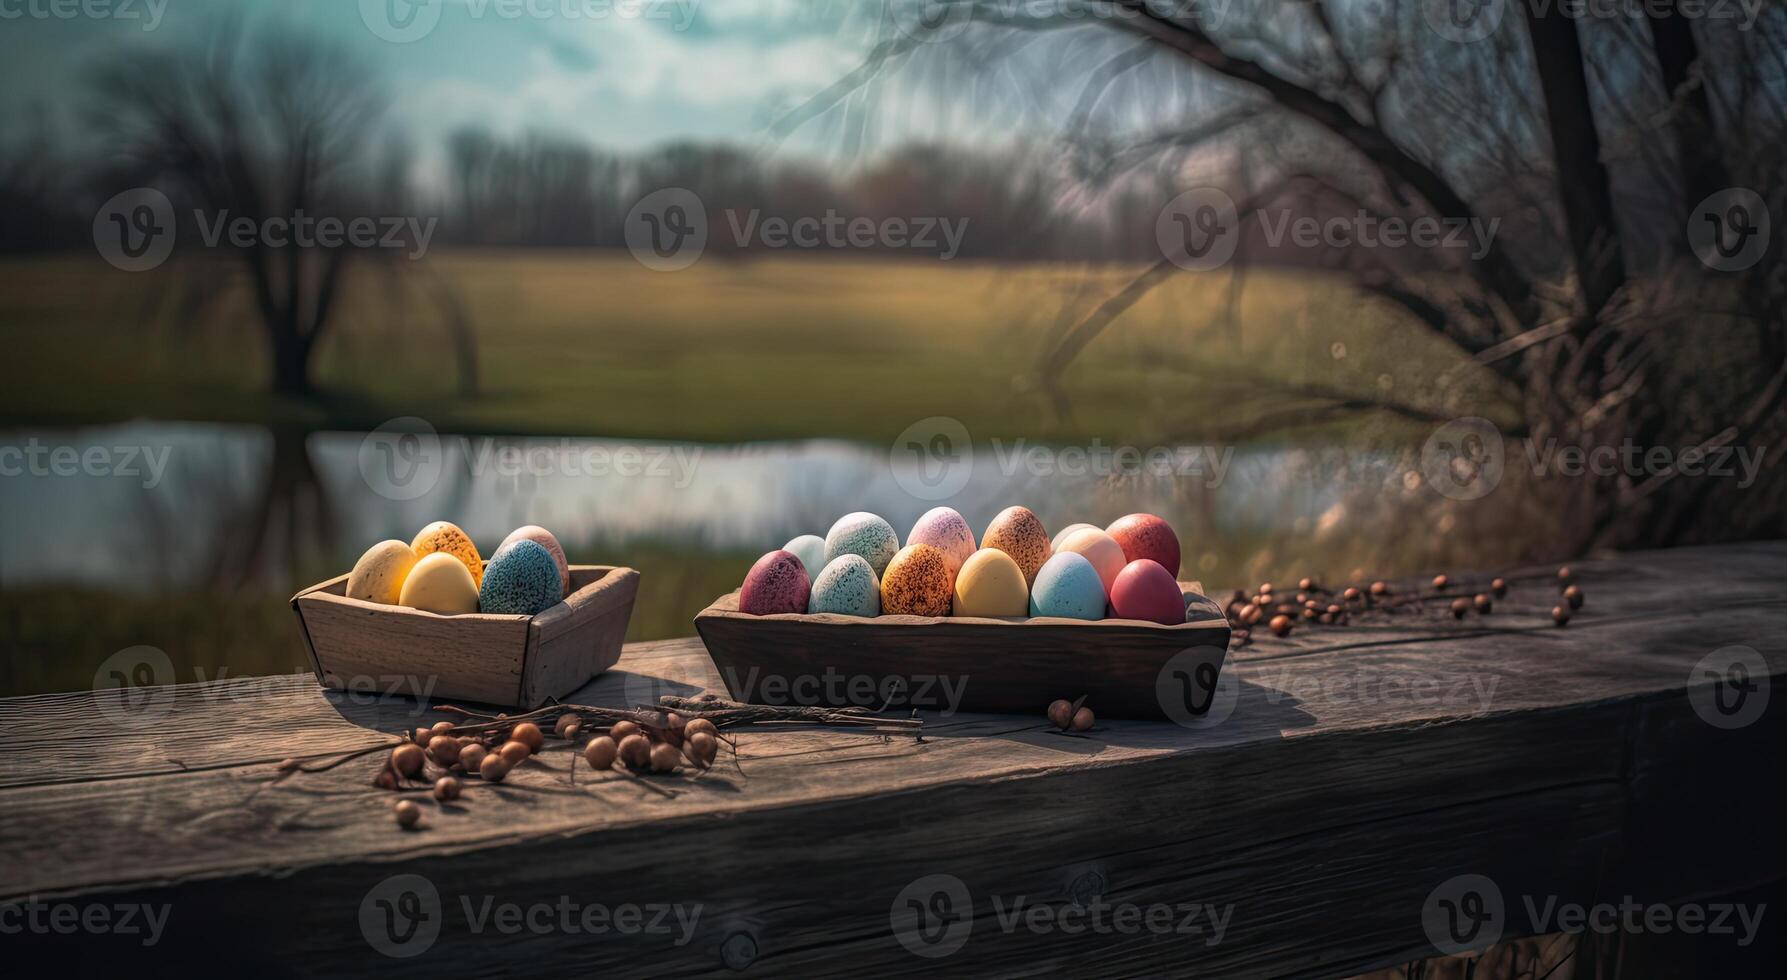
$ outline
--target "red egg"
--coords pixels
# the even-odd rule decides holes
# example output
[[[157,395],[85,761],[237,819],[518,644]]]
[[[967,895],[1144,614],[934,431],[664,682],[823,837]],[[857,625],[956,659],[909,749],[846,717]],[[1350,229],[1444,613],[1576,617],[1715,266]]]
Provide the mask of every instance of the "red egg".
[[[1176,576],[1180,567],[1181,553],[1179,541],[1170,524],[1153,514],[1137,513],[1120,518],[1106,529],[1107,533],[1118,542],[1127,561],[1132,562],[1142,559],[1149,559],[1159,564],[1170,574]]]
[[[1144,558],[1131,562],[1117,575],[1111,588],[1110,601],[1113,614],[1116,618],[1154,622],[1166,625],[1179,625],[1185,622],[1185,606],[1183,594],[1173,576],[1157,562]]]
[[[786,550],[777,550],[765,554],[757,560],[745,577],[739,596],[739,610],[747,614],[806,613],[811,582],[798,556]]]

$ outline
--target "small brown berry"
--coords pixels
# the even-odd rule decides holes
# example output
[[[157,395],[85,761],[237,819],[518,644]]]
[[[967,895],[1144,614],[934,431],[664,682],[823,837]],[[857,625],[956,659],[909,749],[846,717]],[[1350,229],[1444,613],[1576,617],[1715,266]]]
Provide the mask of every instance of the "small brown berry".
[[[1585,600],[1585,595],[1580,587],[1575,585],[1569,585],[1562,593],[1563,597],[1567,602],[1572,610],[1576,610],[1581,608]]]
[[[1508,590],[1508,584],[1504,578],[1497,577],[1491,582],[1491,591],[1494,596],[1498,598],[1505,597]]]
[[[695,718],[689,720],[684,727],[685,735],[692,736],[700,732],[705,732],[718,738],[718,729],[711,720],[706,718]]]
[[[1095,716],[1093,711],[1088,707],[1083,706],[1076,711],[1071,720],[1071,730],[1080,732],[1089,731],[1095,725]]]
[[[374,781],[374,787],[385,790],[395,790],[397,786],[396,778],[390,768],[387,767],[380,770]]]
[[[420,808],[411,800],[401,800],[394,805],[394,812],[396,821],[400,827],[407,829],[415,827],[419,821],[421,814]]]
[[[1573,582],[1574,578],[1574,574],[1573,569],[1569,566],[1561,566],[1557,572],[1557,578],[1561,586]]]
[[[1250,625],[1257,622],[1261,614],[1261,610],[1259,606],[1250,602],[1242,608],[1238,618],[1241,623],[1245,625]]]
[[[1349,603],[1358,602],[1361,598],[1361,591],[1356,587],[1349,587],[1344,590],[1342,596],[1343,600]]]
[[[411,740],[419,746],[425,747],[432,738],[434,734],[430,728],[418,728],[414,730]]]
[[[1471,608],[1470,600],[1459,598],[1452,601],[1450,605],[1450,610],[1456,619],[1463,619]]]
[[[1273,587],[1271,583],[1267,582],[1268,583],[1262,583],[1258,590],[1261,594],[1270,596],[1273,592]]]
[[[669,772],[675,769],[680,757],[676,747],[661,741],[650,749],[649,758],[650,768],[655,772]]]
[[[444,766],[452,764],[457,761],[461,751],[459,740],[451,736],[445,735],[435,735],[428,744],[428,754],[438,763]]]
[[[1270,620],[1268,625],[1274,634],[1280,637],[1288,636],[1292,630],[1292,622],[1288,616],[1284,615],[1277,615]]]
[[[1334,622],[1334,614],[1323,612],[1318,615],[1317,620],[1320,624],[1329,625]]]
[[[510,739],[525,745],[530,754],[540,750],[544,742],[544,736],[538,726],[530,722],[523,722],[514,726],[510,734]]]
[[[1305,577],[1299,580],[1299,588],[1306,591],[1314,590],[1318,588],[1315,578],[1309,577]]]
[[[511,766],[518,765],[532,754],[526,745],[518,741],[510,740],[502,745],[496,752]]]
[[[1065,730],[1070,726],[1074,710],[1071,702],[1064,699],[1058,699],[1050,703],[1046,710],[1046,716],[1049,722],[1059,729]]]
[[[1295,601],[1301,604],[1307,604],[1313,601],[1307,592],[1298,592],[1295,597]]]
[[[1552,607],[1551,615],[1556,625],[1560,627],[1565,626],[1571,618],[1569,609],[1562,605]]]
[[[686,747],[690,756],[703,768],[711,765],[717,754],[718,746],[718,738],[707,732],[703,731],[694,733],[688,736]]]
[[[1432,583],[1433,589],[1442,591],[1448,588],[1450,581],[1448,576],[1444,574],[1434,576]]]
[[[620,739],[617,745],[617,753],[619,758],[630,767],[637,769],[643,768],[649,765],[652,748],[651,744],[645,736],[636,732]]]
[[[584,751],[585,759],[592,768],[598,771],[605,771],[613,767],[618,754],[617,742],[609,736],[598,736],[588,741]]]
[[[450,776],[443,776],[435,782],[432,792],[433,797],[439,802],[448,802],[456,799],[460,796],[462,787],[459,780]]]
[[[413,744],[399,745],[391,754],[391,764],[393,769],[402,776],[414,776],[421,771],[425,760],[423,751],[421,747]]]
[[[1474,598],[1473,603],[1477,612],[1481,614],[1488,614],[1492,612],[1493,607],[1493,603],[1490,595],[1486,593],[1479,593]]]
[[[511,771],[511,764],[500,753],[490,753],[483,758],[479,767],[479,775],[488,782],[501,782]]]
[[[640,726],[629,720],[623,720],[613,723],[608,734],[618,742],[633,734],[641,733]]]
[[[434,724],[430,729],[431,735],[438,735],[450,733],[455,726],[453,722],[444,720]]]
[[[554,725],[555,733],[560,738],[570,737],[567,732],[579,726],[581,722],[580,716],[575,713],[569,713],[559,716]]]
[[[1302,616],[1305,620],[1314,621],[1321,615],[1314,607],[1303,609]]]
[[[474,743],[461,748],[458,760],[459,764],[467,773],[476,773],[489,752],[482,744]]]
[[[1369,588],[1370,594],[1375,597],[1381,597],[1390,594],[1390,586],[1385,582],[1380,580],[1372,582]]]

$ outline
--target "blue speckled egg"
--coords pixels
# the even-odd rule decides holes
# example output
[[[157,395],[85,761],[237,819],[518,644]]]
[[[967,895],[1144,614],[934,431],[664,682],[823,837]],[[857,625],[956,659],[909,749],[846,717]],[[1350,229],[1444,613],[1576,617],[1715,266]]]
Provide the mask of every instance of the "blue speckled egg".
[[[810,579],[816,579],[826,565],[825,540],[817,535],[805,534],[796,537],[787,542],[781,550],[787,551],[793,554],[800,560]]]
[[[870,617],[878,616],[881,612],[879,579],[867,560],[859,555],[846,554],[827,564],[812,586],[808,608],[808,613],[829,613]]]
[[[827,566],[842,555],[855,554],[864,558],[879,577],[900,548],[898,537],[892,526],[882,518],[869,512],[854,512],[844,516],[833,525],[825,539],[825,562]]]
[[[484,575],[479,591],[479,610],[485,614],[534,615],[561,601],[560,580],[557,562],[545,547],[532,539],[518,539],[499,549],[484,566]]]
[[[1039,570],[1031,589],[1029,611],[1031,616],[1047,616],[1094,620],[1105,618],[1106,592],[1097,570],[1087,558],[1075,552],[1061,552],[1050,557]]]

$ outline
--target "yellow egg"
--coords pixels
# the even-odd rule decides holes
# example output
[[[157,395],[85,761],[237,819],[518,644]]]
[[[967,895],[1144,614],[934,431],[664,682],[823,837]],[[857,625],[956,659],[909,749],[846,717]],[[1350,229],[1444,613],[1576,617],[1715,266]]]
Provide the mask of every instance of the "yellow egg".
[[[404,606],[446,615],[453,615],[476,612],[478,608],[478,588],[465,564],[453,555],[441,551],[421,557],[416,563],[405,580],[400,591],[399,603]]]
[[[1000,617],[1022,617],[1028,614],[1028,590],[1023,573],[1013,558],[1002,550],[984,548],[975,552],[964,562],[956,576],[953,593],[953,614],[957,616]]]
[[[451,522],[438,521],[425,526],[417,535],[410,545],[419,559],[433,553],[444,553],[452,555],[462,561],[470,573],[475,585],[482,581],[482,560],[474,543],[464,531]]]
[[[355,564],[349,576],[345,593],[348,597],[383,604],[398,604],[402,586],[412,568],[417,563],[417,556],[410,545],[395,539],[382,541],[368,549]]]
[[[981,540],[981,548],[995,548],[1005,552],[1013,558],[1023,573],[1027,585],[1033,584],[1038,571],[1051,554],[1050,539],[1040,519],[1029,508],[1014,506],[1001,511],[988,526]]]
[[[952,599],[953,578],[946,555],[938,548],[924,544],[912,544],[896,553],[880,577],[881,611],[883,615],[901,614],[938,617],[949,616]]]

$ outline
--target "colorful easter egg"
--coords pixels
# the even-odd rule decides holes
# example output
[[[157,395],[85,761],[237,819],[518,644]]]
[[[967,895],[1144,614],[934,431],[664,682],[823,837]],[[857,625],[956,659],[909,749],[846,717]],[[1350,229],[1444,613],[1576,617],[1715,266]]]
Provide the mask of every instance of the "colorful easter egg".
[[[1113,615],[1119,618],[1160,623],[1164,625],[1178,625],[1185,622],[1185,608],[1184,595],[1172,574],[1152,559],[1142,558],[1128,563],[1115,579],[1110,592],[1110,603]]]
[[[1149,559],[1158,563],[1170,574],[1176,576],[1180,568],[1181,550],[1177,535],[1166,521],[1152,514],[1138,513],[1128,515],[1112,523],[1106,530],[1122,549],[1127,561],[1132,562],[1141,559]]]
[[[940,549],[924,544],[914,544],[901,549],[888,564],[880,579],[882,613],[889,615],[901,614],[938,617],[949,615],[953,596],[953,577],[946,557]]]
[[[349,576],[345,594],[350,598],[385,604],[398,604],[402,584],[417,561],[416,553],[408,544],[394,539],[379,542],[367,550],[355,564]]]
[[[1029,612],[1031,616],[1046,616],[1093,620],[1104,618],[1106,607],[1106,592],[1095,568],[1084,555],[1069,551],[1053,555],[1039,570],[1030,593]]]
[[[825,540],[817,535],[805,534],[796,537],[787,542],[782,549],[796,555],[801,561],[811,580],[816,580],[818,576],[828,564],[825,554]]]
[[[879,615],[881,611],[879,578],[866,560],[859,555],[849,554],[840,557],[827,565],[812,584],[807,613],[827,613],[871,617]]]
[[[519,540],[530,540],[539,544],[547,550],[553,559],[559,572],[560,584],[560,598],[569,592],[570,584],[568,561],[565,552],[556,538],[551,532],[537,525],[525,525],[514,530],[502,541],[497,550],[499,553],[510,544]]]
[[[878,575],[882,575],[890,560],[899,549],[899,538],[891,525],[879,516],[865,512],[854,512],[841,517],[832,527],[825,538],[825,565],[845,554],[856,554],[865,558]]]
[[[1022,617],[1028,614],[1029,590],[1021,569],[1010,555],[998,549],[987,548],[976,551],[965,561],[957,572],[953,589],[952,613],[956,616],[1003,617]]]
[[[952,574],[976,551],[974,532],[965,519],[953,508],[941,506],[928,511],[916,521],[906,539],[906,545],[928,544],[942,551],[951,564]]]
[[[747,574],[740,592],[739,607],[742,612],[755,615],[765,615],[781,613],[806,613],[810,584],[805,568],[798,557],[785,550],[775,550],[760,557]]]
[[[563,599],[559,566],[554,556],[545,546],[534,540],[523,538],[500,548],[485,565],[483,580],[479,588],[479,610],[484,613],[532,616],[554,605]]]
[[[453,615],[477,612],[479,607],[478,586],[464,562],[455,555],[444,552],[435,552],[420,557],[405,579],[400,591],[399,605],[446,615]]]
[[[1063,541],[1059,550],[1063,552],[1073,552],[1081,554],[1089,560],[1096,570],[1108,594],[1111,585],[1127,563],[1121,548],[1109,534],[1096,528],[1088,528],[1076,532]]]
[[[482,562],[477,548],[468,535],[452,522],[438,521],[425,526],[410,543],[419,560],[430,553],[444,553],[452,555],[463,562],[472,576],[474,584],[482,580]]]
[[[981,542],[983,548],[996,548],[1010,555],[1024,573],[1027,584],[1033,584],[1038,571],[1051,552],[1049,537],[1040,519],[1030,509],[1020,506],[1011,506],[1000,512],[988,526]]]
[[[1052,551],[1059,551],[1063,541],[1075,532],[1082,529],[1094,528],[1097,526],[1087,523],[1074,523],[1056,533],[1051,542]]]

